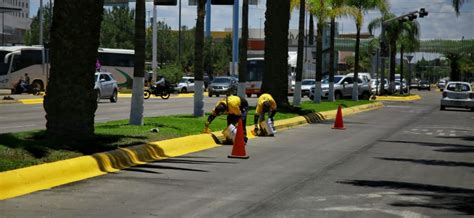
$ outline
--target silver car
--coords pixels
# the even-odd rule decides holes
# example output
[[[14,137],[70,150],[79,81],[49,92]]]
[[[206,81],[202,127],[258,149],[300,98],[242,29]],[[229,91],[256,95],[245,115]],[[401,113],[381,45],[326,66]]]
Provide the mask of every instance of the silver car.
[[[340,99],[346,97],[352,97],[352,91],[354,82],[353,81],[353,77],[349,76],[339,75],[334,76],[334,95],[335,99]],[[364,83],[360,78],[357,77],[359,98],[361,99],[368,100],[371,95],[371,91],[370,87],[368,83]],[[329,83],[327,79],[322,81],[321,88],[322,90],[321,97],[326,98],[329,96]],[[314,100],[315,91],[315,87],[312,87],[309,98]]]
[[[301,85],[301,93],[302,97],[307,96],[309,97],[310,95],[311,87],[312,89],[315,85],[315,79],[303,79]]]
[[[465,108],[469,109],[474,112],[474,93],[469,83],[465,82],[449,82],[445,87],[443,91],[441,101],[440,110],[444,110],[448,107]]]
[[[208,88],[208,96],[211,97],[214,95],[217,97],[222,94],[223,95],[236,95],[237,93],[238,86],[238,82],[236,78],[234,77],[216,77],[211,83]]]
[[[99,103],[100,99],[109,99],[112,103],[116,103],[118,99],[118,88],[117,81],[112,77],[111,73],[105,72],[98,72],[96,73],[95,74],[95,85],[94,89],[97,94],[97,100]]]

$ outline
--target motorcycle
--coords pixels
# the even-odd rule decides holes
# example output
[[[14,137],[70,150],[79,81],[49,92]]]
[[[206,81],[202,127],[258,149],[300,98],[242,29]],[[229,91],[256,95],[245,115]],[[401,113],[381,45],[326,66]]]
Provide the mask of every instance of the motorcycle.
[[[30,85],[25,87],[22,86],[18,84],[19,85],[16,85],[15,89],[12,89],[12,94],[20,94],[25,93],[35,95],[40,95],[40,89],[36,87]]]
[[[159,96],[163,99],[169,99],[170,95],[174,90],[172,86],[169,85],[161,86],[154,85],[149,88],[149,89],[144,91],[144,99],[148,99],[150,98],[152,94],[156,96]]]

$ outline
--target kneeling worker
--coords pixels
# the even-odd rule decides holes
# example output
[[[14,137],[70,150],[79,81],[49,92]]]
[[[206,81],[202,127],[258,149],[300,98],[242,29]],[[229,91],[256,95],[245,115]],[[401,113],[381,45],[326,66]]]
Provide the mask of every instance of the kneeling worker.
[[[255,126],[254,133],[257,135],[262,135],[261,131],[265,130],[260,125],[260,123],[265,120],[265,113],[269,113],[269,118],[271,121],[271,126],[268,127],[273,129],[273,130],[270,134],[267,130],[265,134],[273,135],[274,129],[273,122],[274,124],[274,117],[277,111],[277,105],[275,101],[271,95],[266,93],[260,96],[257,103],[256,110],[254,117],[254,122]]]
[[[218,101],[208,118],[207,122],[205,124],[205,132],[210,132],[209,126],[216,117],[223,114],[227,114],[227,126],[232,125],[236,126],[239,120],[242,119],[243,128],[244,134],[244,141],[247,142],[246,125],[246,119],[248,108],[248,104],[247,100],[238,96],[228,96]]]

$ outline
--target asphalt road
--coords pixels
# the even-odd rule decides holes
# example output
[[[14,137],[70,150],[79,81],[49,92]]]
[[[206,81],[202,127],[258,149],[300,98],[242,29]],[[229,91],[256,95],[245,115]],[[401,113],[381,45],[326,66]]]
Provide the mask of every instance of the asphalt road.
[[[46,122],[44,109],[42,104],[33,104],[29,105],[19,104],[0,104],[0,133],[18,132],[28,130],[41,129],[45,129]],[[156,99],[151,98],[144,101],[144,115],[145,117],[165,115],[186,114],[193,114],[193,98],[174,98],[172,97],[168,100]],[[95,118],[95,122],[102,122],[125,119],[129,119],[131,98],[119,98],[118,103],[110,103],[107,99],[102,99],[99,103]],[[215,104],[222,96],[220,98],[214,97],[211,98],[207,97],[204,98],[204,103],[205,111],[207,112],[211,110]],[[255,105],[257,99],[255,96],[248,99],[250,105]],[[25,98],[25,95],[19,97]]]
[[[472,217],[474,213],[474,124],[474,113],[461,110],[439,111],[439,92],[423,92],[423,100],[410,103],[387,103],[385,108],[344,118],[346,130],[333,130],[330,122],[308,125],[281,132],[275,137],[264,137],[249,141],[247,152],[251,158],[247,160],[227,159],[232,147],[226,146],[140,166],[88,180],[0,202],[0,216],[7,217],[321,217]]]

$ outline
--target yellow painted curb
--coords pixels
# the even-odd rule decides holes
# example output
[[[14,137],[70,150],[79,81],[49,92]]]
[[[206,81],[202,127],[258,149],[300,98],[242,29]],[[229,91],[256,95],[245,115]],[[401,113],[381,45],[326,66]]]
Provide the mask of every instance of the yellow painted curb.
[[[118,171],[125,168],[154,161],[183,155],[217,147],[222,146],[216,143],[211,134],[201,134],[148,143],[148,144],[116,149],[116,150],[49,163],[8,171],[0,173],[0,200],[11,198],[42,190],[49,189],[58,186]],[[302,116],[283,120],[275,121],[275,127],[280,130],[308,123],[308,119]],[[382,103],[377,102],[367,105],[363,105],[350,108],[343,109],[344,116],[364,111],[371,110],[383,107]],[[330,119],[335,117],[336,110],[332,111],[324,112],[318,114],[324,119]],[[247,135],[250,139],[255,137],[250,133],[254,126],[247,126]],[[221,131],[217,131],[212,134],[219,139],[223,137]]]
[[[60,161],[13,170],[0,173],[0,200],[14,197],[82,180],[94,177],[144,163],[182,155],[204,150],[220,146],[214,140],[209,134],[196,135],[167,140],[149,143],[149,144],[117,149],[112,151]]]
[[[179,94],[173,94],[169,97],[172,98],[190,98],[194,96],[194,93],[181,93]],[[133,97],[132,96],[132,94],[130,93],[118,93],[118,97],[129,98]],[[159,98],[161,97],[153,95],[149,98]],[[207,92],[204,92],[203,95],[206,96],[208,95]]]
[[[42,104],[43,102],[43,98],[39,98],[35,99],[21,99],[17,100],[19,103],[24,104]]]
[[[410,101],[419,100],[422,98],[418,95],[413,95],[404,97],[400,96],[376,96],[375,100],[380,101]]]

